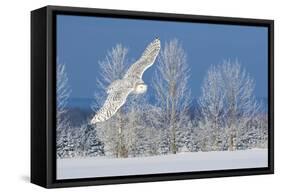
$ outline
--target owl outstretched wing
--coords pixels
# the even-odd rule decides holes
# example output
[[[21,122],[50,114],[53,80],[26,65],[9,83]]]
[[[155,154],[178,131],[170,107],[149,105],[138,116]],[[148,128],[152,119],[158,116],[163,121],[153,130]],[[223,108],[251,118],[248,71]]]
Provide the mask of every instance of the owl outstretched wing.
[[[131,66],[127,72],[122,80],[116,80],[107,88],[107,92],[108,96],[103,105],[95,115],[91,121],[91,125],[96,123],[105,121],[112,117],[119,109],[125,103],[128,96],[134,89],[134,84],[135,80],[141,79],[143,74],[145,70],[151,66],[154,62],[160,50],[160,41],[157,37],[154,41],[149,44],[145,50],[140,58],[133,64]]]
[[[124,77],[124,78],[128,78],[131,77],[141,79],[143,74],[147,68],[148,69],[151,65],[152,66],[156,58],[159,53],[161,46],[159,38],[155,38],[154,41],[149,44],[145,50],[140,58],[133,64],[131,66],[126,73]]]
[[[118,87],[114,88],[110,91],[108,91],[108,95],[102,107],[100,108],[91,121],[91,124],[95,124],[96,123],[105,121],[112,117],[126,101],[126,100],[128,96],[133,90],[133,88],[127,87],[123,87],[117,88]]]

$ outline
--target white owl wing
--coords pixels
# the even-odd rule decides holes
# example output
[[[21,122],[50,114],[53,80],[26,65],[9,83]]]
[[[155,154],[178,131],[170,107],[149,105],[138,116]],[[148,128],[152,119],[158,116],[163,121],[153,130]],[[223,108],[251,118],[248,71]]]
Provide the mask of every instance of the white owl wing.
[[[161,46],[160,41],[157,37],[154,41],[149,44],[145,50],[140,58],[133,64],[131,66],[126,73],[124,77],[124,78],[128,78],[131,77],[141,79],[144,72],[147,69],[151,66],[152,66],[156,58],[159,53],[160,49]]]
[[[105,121],[112,117],[119,109],[120,107],[124,105],[128,96],[133,90],[133,88],[129,87],[121,87],[117,88],[117,87],[109,92],[107,98],[104,103],[102,107],[100,108],[91,121],[91,124],[95,124],[96,123]]]

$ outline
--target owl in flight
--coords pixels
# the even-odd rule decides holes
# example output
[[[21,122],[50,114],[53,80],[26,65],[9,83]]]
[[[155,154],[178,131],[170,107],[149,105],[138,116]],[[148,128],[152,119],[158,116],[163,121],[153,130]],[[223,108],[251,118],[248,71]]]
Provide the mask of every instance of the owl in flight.
[[[147,86],[142,79],[143,74],[148,68],[152,66],[159,52],[161,47],[159,38],[156,38],[149,44],[145,50],[140,58],[134,63],[130,67],[122,79],[114,80],[109,86],[106,91],[108,96],[103,105],[97,112],[91,120],[91,125],[96,123],[105,121],[112,117],[118,110],[118,109],[124,105],[129,94],[141,94],[147,91]]]

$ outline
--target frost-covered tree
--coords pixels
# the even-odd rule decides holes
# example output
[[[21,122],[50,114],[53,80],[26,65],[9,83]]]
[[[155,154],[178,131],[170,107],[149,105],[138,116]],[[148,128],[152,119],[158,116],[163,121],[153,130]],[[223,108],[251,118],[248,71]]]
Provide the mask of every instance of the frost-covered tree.
[[[67,105],[71,91],[68,81],[68,78],[66,70],[66,65],[64,64],[59,64],[61,63],[57,64],[57,80],[56,90],[57,114],[57,128],[59,129],[64,128],[68,125],[67,122],[67,117],[66,119],[65,114],[67,111]]]
[[[95,101],[92,108],[93,108],[94,112],[103,104],[106,97],[106,90],[109,85],[114,81],[123,77],[127,68],[128,64],[127,57],[128,49],[121,45],[122,44],[118,44],[110,50],[107,54],[104,60],[99,62],[100,72],[100,77],[97,81],[99,90],[99,92],[95,94]],[[97,124],[97,128],[99,137],[105,144],[105,150],[111,153],[116,157],[128,157],[128,152],[127,147],[125,141],[124,131],[125,119],[124,107],[121,107],[118,111],[112,118],[107,121]]]
[[[124,118],[124,123],[125,121],[124,128],[124,141],[126,145],[126,149],[128,153],[128,156],[135,157],[144,153],[144,137],[142,136],[143,132],[145,129],[145,124],[141,121],[143,121],[142,117],[143,107],[139,105],[144,104],[145,100],[143,95],[131,95],[127,102],[126,106],[124,108],[124,113],[125,111]]]
[[[168,150],[175,154],[185,141],[184,138],[187,136],[183,135],[187,132],[187,125],[189,121],[188,110],[191,99],[191,95],[190,90],[188,86],[188,80],[190,76],[190,69],[186,59],[187,58],[184,50],[179,41],[176,39],[164,44],[166,45],[161,49],[158,59],[157,70],[153,80],[153,84],[157,102],[161,108],[162,112],[162,131],[161,133],[162,139],[161,146],[163,151],[164,148],[164,153]]]
[[[267,114],[262,113],[258,115],[249,123],[249,125],[248,126],[250,130],[247,131],[247,136],[243,136],[243,139],[241,139],[237,146],[239,148],[237,149],[246,148],[267,148],[268,146],[268,119]]]
[[[203,129],[200,133],[202,139],[201,150],[222,150],[222,142],[223,138],[222,135],[224,134],[223,121],[225,115],[224,102],[225,104],[226,92],[223,88],[223,82],[221,73],[217,67],[211,67],[208,71],[206,76],[204,79],[203,84],[201,89],[202,93],[198,100],[199,110],[201,115],[201,119],[199,123],[199,128]]]
[[[162,124],[161,115],[162,113],[161,108],[155,106],[150,104],[146,104],[144,107],[142,115],[142,122],[145,123],[145,129],[143,133],[142,134],[144,138],[145,155],[149,155],[148,156],[161,154],[161,150],[160,146],[162,141],[161,136],[161,130]]]
[[[223,88],[225,88],[226,99],[225,102],[226,113],[225,120],[227,129],[229,150],[237,149],[237,144],[241,142],[244,138],[248,136],[249,131],[248,131],[251,127],[248,126],[252,120],[256,117],[260,110],[260,105],[257,101],[255,97],[254,92],[255,85],[254,81],[246,71],[246,70],[241,68],[241,66],[238,62],[234,62],[227,61],[222,64],[221,68],[221,72],[223,81]]]
[[[82,127],[85,127],[84,135],[83,139],[84,139],[83,143],[85,154],[85,155],[90,157],[103,156],[104,154],[104,146],[103,142],[101,142],[97,135],[96,129],[91,125],[87,125]]]
[[[144,95],[131,96],[130,100],[128,102],[126,112],[126,122],[125,126],[126,130],[125,137],[127,147],[128,145],[128,150],[129,156],[135,157],[138,156],[145,156],[154,155],[158,154],[159,143],[160,143],[158,127],[159,123],[157,123],[159,119],[159,110],[154,106],[149,104],[146,99]]]
[[[61,131],[59,133],[57,140],[57,157],[60,158],[67,158],[74,157],[75,155],[75,141],[72,136],[72,135],[68,130],[71,128],[67,128],[65,129],[60,129]]]
[[[67,116],[67,105],[68,101],[71,91],[68,81],[68,78],[66,70],[66,66],[67,65],[58,63],[57,66],[56,70],[57,74],[56,97],[57,109],[56,116],[57,122],[56,120],[57,144],[57,156],[60,157],[70,156],[69,152],[73,151],[73,142],[72,142],[70,134],[69,129],[70,128]]]
[[[209,69],[203,83],[201,97],[199,98],[199,102],[202,119],[201,124],[202,131],[205,137],[202,141],[207,150],[217,150],[226,149],[233,150],[238,149],[238,144],[241,149],[245,149],[247,146],[245,139],[249,138],[253,131],[253,122],[260,112],[260,105],[257,101],[254,94],[254,81],[250,76],[241,66],[238,62],[225,61],[223,64],[212,67]]]

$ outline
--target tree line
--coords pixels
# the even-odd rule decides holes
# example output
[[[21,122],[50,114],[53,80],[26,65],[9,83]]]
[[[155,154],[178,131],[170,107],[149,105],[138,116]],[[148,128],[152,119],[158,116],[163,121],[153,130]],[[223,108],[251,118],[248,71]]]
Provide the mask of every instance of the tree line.
[[[67,111],[67,104],[71,91],[69,84],[65,65],[57,64],[57,158],[93,156],[105,156],[120,158],[169,154],[174,154],[182,152],[241,150],[255,148],[267,148],[267,136],[268,128],[267,113],[262,110],[262,103],[257,100],[254,93],[255,81],[237,61],[224,61],[220,64],[210,66],[203,79],[200,96],[196,101],[195,115],[191,116],[192,103],[193,103],[189,81],[191,74],[191,69],[187,61],[186,53],[179,41],[175,39],[165,43],[160,52],[154,65],[156,69],[149,85],[149,93],[141,95],[130,95],[125,103],[112,118],[95,126],[86,123],[79,127],[72,127],[68,124]],[[122,78],[129,66],[131,61],[128,57],[128,49],[121,44],[117,45],[108,51],[104,59],[99,62],[100,74],[97,80],[97,89],[94,94],[92,108],[94,114],[103,103],[106,98],[106,90],[109,84],[115,80]]]

